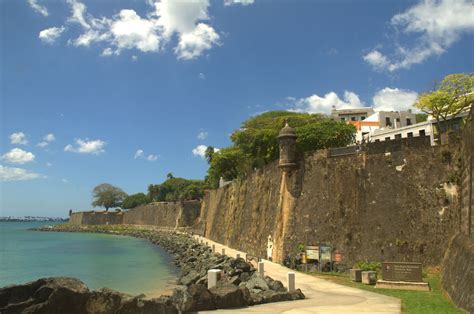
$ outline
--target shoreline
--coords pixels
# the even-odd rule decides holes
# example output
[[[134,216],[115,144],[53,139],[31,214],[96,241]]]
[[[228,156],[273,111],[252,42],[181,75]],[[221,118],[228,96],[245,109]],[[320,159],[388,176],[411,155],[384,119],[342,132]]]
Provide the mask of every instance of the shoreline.
[[[238,308],[267,303],[298,300],[306,298],[300,289],[289,292],[280,281],[259,274],[253,266],[241,258],[236,259],[232,257],[216,253],[209,247],[197,242],[190,234],[168,230],[161,230],[153,226],[119,225],[81,225],[60,224],[30,229],[47,232],[73,232],[100,233],[141,238],[161,247],[173,258],[173,264],[180,270],[174,287],[169,285],[164,289],[155,290],[145,295],[132,296],[106,288],[91,291],[79,279],[62,277],[41,279],[21,285],[0,288],[0,312],[9,313],[9,309],[24,310],[39,306],[49,307],[49,311],[63,310],[72,313],[93,312],[91,309],[101,308],[100,313],[120,313],[144,306],[150,308],[150,313],[157,312],[167,313],[190,312],[230,308]],[[56,293],[68,289],[78,294],[75,310],[68,307],[63,299],[59,298],[63,303],[58,304]],[[208,287],[208,272],[211,269],[221,270],[216,286]],[[47,289],[49,294],[47,299],[37,291]],[[15,291],[28,290],[20,296],[12,297]]]

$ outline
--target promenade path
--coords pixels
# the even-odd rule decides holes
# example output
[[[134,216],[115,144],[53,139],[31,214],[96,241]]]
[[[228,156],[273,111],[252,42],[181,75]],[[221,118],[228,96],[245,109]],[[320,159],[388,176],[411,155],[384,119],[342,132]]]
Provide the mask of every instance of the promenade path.
[[[206,311],[201,313],[305,313],[401,313],[401,300],[391,297],[354,288],[348,287],[334,283],[299,272],[295,272],[296,280],[296,287],[302,290],[307,299],[295,301],[270,303],[245,308],[213,311]],[[265,274],[276,280],[280,280],[287,287],[287,273],[294,270],[269,261],[263,259]],[[214,244],[217,252],[221,252],[224,247],[226,255],[234,257],[239,253],[241,257],[245,257],[245,252],[238,251],[203,237],[198,236],[194,236],[198,241],[202,240],[210,246]]]

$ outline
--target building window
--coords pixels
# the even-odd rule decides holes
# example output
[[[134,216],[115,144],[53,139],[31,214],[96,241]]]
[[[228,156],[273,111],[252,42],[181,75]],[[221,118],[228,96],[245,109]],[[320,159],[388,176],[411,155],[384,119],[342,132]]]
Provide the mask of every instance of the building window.
[[[361,116],[361,120],[365,120],[366,117],[365,116]]]
[[[389,141],[390,139],[390,137],[385,137],[385,141]]]
[[[343,117],[340,118],[341,121],[345,121],[345,118]]]
[[[419,136],[426,136],[426,133],[424,129],[423,129],[419,131]]]
[[[356,117],[351,117],[351,121],[356,121]]]
[[[408,132],[407,135],[408,139],[409,138],[413,137],[413,132]]]
[[[396,118],[396,122],[400,122],[400,118]]]
[[[379,139],[375,139],[375,142],[380,142],[380,140]]]
[[[385,120],[385,125],[387,126],[391,126],[392,124],[390,118],[391,117],[386,117]]]
[[[407,126],[412,125],[411,120],[412,119],[408,118],[406,120],[406,124]]]
[[[402,138],[401,134],[395,134],[395,139],[401,139]]]

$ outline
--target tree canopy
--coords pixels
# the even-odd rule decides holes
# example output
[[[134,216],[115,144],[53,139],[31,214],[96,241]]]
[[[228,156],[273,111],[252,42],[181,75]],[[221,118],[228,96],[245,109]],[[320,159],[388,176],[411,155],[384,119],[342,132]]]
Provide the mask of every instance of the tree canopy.
[[[143,204],[145,204],[149,203],[149,197],[143,193],[135,193],[137,194],[130,195],[125,198],[122,204],[122,208],[127,209],[133,208]]]
[[[282,111],[272,111],[255,116],[244,122],[240,128],[232,133],[231,138],[233,145],[210,154],[209,162],[208,179],[211,187],[217,187],[221,176],[226,180],[230,180],[246,174],[252,169],[261,167],[277,159],[279,151],[278,135],[286,120],[295,130],[298,136],[297,143],[297,148],[301,152],[336,146],[345,146],[353,141],[354,127],[343,122],[336,122],[323,115]]]
[[[93,200],[92,205],[94,206],[105,207],[107,212],[109,208],[121,206],[123,201],[127,196],[125,192],[119,188],[107,183],[102,183],[94,188],[92,192],[93,196]]]
[[[474,84],[474,76],[470,73],[461,73],[457,74],[449,74],[437,85],[433,91],[421,94],[416,102],[415,107],[428,114],[432,115],[438,124],[438,134],[449,131],[449,123],[447,123],[450,117],[455,117],[470,106],[474,99],[472,92]]]
[[[190,200],[202,198],[206,185],[205,181],[201,180],[190,180],[176,177],[172,176],[167,176],[167,180],[160,184],[150,184],[148,188],[148,196],[149,200],[154,201],[177,201]]]

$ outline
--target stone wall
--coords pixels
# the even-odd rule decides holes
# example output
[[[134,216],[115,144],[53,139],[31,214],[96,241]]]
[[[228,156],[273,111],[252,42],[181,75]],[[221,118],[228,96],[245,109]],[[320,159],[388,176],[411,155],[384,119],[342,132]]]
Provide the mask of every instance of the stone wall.
[[[167,228],[173,228],[186,227],[194,224],[199,215],[201,205],[200,201],[187,201],[185,202],[157,202],[137,207],[124,212],[124,216],[123,223],[126,224],[151,225]]]
[[[283,176],[275,163],[253,173],[245,181],[237,181],[223,188],[206,192],[199,222],[195,227],[197,231],[214,240],[261,257],[267,257],[267,240],[270,235],[274,241],[273,259],[280,262],[290,252],[295,251],[299,242],[308,245],[327,244],[343,254],[346,264],[350,265],[359,260],[409,261],[420,262],[426,265],[440,265],[449,240],[459,226],[460,220],[457,187],[447,183],[451,174],[455,171],[455,165],[446,152],[455,152],[457,147],[431,147],[424,137],[371,144],[358,154],[329,158],[326,150],[317,151],[301,158],[297,169]]]
[[[122,224],[124,216],[123,212],[116,212],[94,211],[90,211],[88,212],[80,212],[72,213],[68,222],[75,225],[85,224],[86,225],[94,225],[117,224]]]
[[[442,284],[444,289],[449,295],[454,303],[459,307],[464,309],[469,313],[474,313],[474,241],[468,236],[463,233],[458,233],[451,241],[445,256],[442,271]]]
[[[474,160],[473,156],[474,152],[474,128],[473,124],[474,116],[474,109],[473,109],[463,131],[461,155],[461,165],[462,163],[460,182],[461,182],[460,205],[460,214],[461,218],[459,231],[449,244],[442,266],[442,285],[455,304],[470,313],[474,313],[474,232],[473,228],[474,204],[473,196],[474,192]]]
[[[158,227],[174,229],[179,228],[185,228],[194,225],[200,214],[201,202],[197,200],[193,201],[177,202],[157,202],[136,207],[127,211],[117,212],[94,211],[86,212],[75,212],[70,215],[69,224],[80,225],[130,224],[143,225],[153,225]]]

